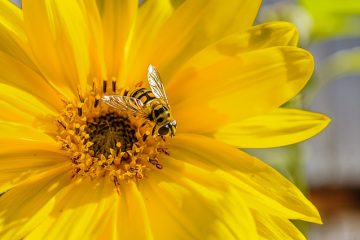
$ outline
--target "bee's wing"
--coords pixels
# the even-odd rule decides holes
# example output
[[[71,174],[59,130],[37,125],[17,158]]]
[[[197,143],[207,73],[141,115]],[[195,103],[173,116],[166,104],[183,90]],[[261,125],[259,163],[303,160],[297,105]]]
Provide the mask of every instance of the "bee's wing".
[[[156,98],[159,98],[165,100],[166,104],[169,104],[168,101],[165,91],[164,85],[163,84],[161,80],[158,72],[154,66],[150,64],[148,68],[148,72],[147,76],[148,78],[148,82],[152,91]]]
[[[139,114],[146,117],[146,113],[144,111],[144,105],[141,100],[132,97],[117,95],[106,95],[102,97],[102,99],[105,103],[114,108],[120,110],[129,110],[133,112],[134,113]]]

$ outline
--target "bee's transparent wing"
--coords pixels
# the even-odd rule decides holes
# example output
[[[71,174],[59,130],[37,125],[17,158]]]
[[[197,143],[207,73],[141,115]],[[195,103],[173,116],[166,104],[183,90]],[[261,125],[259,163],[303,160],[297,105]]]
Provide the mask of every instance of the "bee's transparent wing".
[[[102,97],[102,100],[108,105],[116,109],[121,110],[128,110],[134,113],[139,114],[146,117],[146,113],[144,111],[144,104],[139,99],[131,97],[118,95],[106,95]]]
[[[161,80],[158,72],[154,66],[150,64],[148,68],[148,72],[147,76],[148,78],[148,82],[152,91],[156,98],[159,98],[165,100],[166,104],[169,104],[168,101],[165,91],[164,85],[163,84]]]

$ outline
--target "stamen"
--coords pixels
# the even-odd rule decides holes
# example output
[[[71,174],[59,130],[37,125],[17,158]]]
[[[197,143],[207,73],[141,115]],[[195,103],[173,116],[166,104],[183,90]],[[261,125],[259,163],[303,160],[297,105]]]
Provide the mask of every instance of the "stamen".
[[[164,167],[159,163],[157,159],[149,159],[149,162],[155,166],[157,167],[155,168],[161,169]]]
[[[116,92],[116,78],[113,77],[112,80],[112,91],[115,92]]]
[[[75,133],[78,134],[80,133],[80,124],[76,123],[75,126]]]
[[[78,116],[80,116],[81,118],[82,114],[82,108],[80,107],[78,107]]]
[[[100,97],[101,99],[100,95],[96,95],[95,98],[94,107],[96,108],[98,105],[100,101]]]
[[[69,103],[68,101],[61,97],[60,100],[66,105],[70,104]]]
[[[77,88],[78,94],[79,99],[82,104],[84,101],[84,99],[81,95],[79,88]]]
[[[82,98],[79,94],[80,103],[71,103],[67,102],[62,113],[57,117],[58,127],[58,132],[57,139],[61,145],[61,149],[69,153],[69,159],[73,167],[72,175],[74,178],[83,177],[88,177],[92,179],[102,177],[107,178],[117,186],[117,187],[125,181],[133,180],[137,181],[146,177],[151,169],[162,169],[163,165],[159,162],[160,156],[167,153],[165,149],[165,142],[168,140],[156,134],[151,134],[154,128],[154,123],[140,116],[136,116],[132,112],[118,111],[108,107],[106,104],[100,101],[101,95],[94,91]],[[106,80],[104,80],[102,89],[106,91]],[[112,84],[112,90],[117,91],[116,85]]]
[[[56,121],[65,129],[66,129],[66,126],[63,124],[65,123],[63,123],[59,120]]]
[[[103,93],[106,93],[107,89],[107,80],[103,80]]]

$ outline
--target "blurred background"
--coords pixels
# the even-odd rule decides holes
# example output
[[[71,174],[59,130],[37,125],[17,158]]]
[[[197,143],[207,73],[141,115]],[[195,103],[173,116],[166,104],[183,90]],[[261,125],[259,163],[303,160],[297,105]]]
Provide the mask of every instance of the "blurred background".
[[[360,0],[264,0],[256,23],[280,20],[291,22],[297,26],[300,33],[300,46],[311,51],[315,57],[316,63],[316,69],[311,81],[303,92],[287,105],[294,107],[325,113],[332,118],[332,123],[323,133],[304,143],[280,148],[248,151],[271,164],[295,183],[304,193],[308,195],[318,208],[323,218],[324,225],[308,225],[301,223],[296,223],[310,240],[360,240],[360,93]],[[20,6],[21,0],[11,0]]]
[[[301,229],[308,235],[310,240],[360,240],[360,76],[360,0],[264,0],[257,21],[258,23],[276,20],[282,20],[294,23],[300,32],[300,46],[310,50],[315,57],[316,69],[311,81],[301,95],[288,104],[289,105],[324,113],[333,118],[330,126],[321,134],[301,144],[277,149],[266,149],[259,151],[248,150],[260,156],[289,177],[308,195],[320,211],[324,224],[307,226],[299,224]]]

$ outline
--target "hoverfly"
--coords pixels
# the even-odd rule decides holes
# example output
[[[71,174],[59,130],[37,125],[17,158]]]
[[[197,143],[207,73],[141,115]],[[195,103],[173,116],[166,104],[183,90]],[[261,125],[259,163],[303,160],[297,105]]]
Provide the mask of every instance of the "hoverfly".
[[[166,95],[164,86],[156,69],[153,65],[149,65],[147,75],[148,82],[151,90],[144,88],[135,88],[134,90],[130,91],[125,90],[122,95],[106,95],[101,98],[105,103],[114,108],[120,110],[128,110],[151,121],[155,123],[152,133],[154,135],[155,131],[160,136],[165,136],[170,135],[172,138],[175,134],[177,124],[170,111],[169,103]]]

